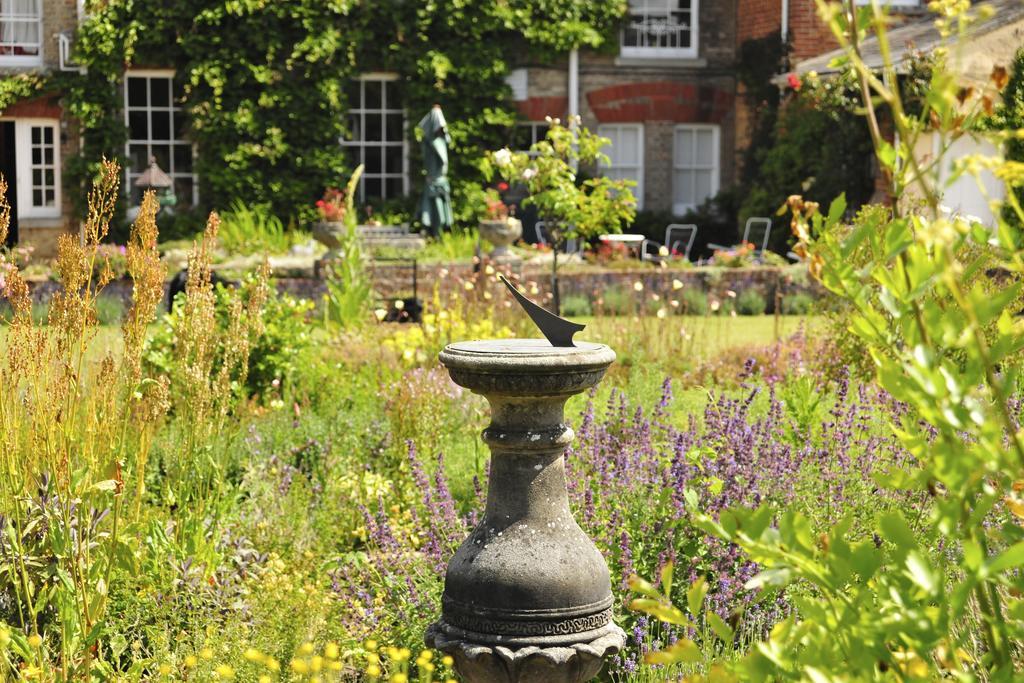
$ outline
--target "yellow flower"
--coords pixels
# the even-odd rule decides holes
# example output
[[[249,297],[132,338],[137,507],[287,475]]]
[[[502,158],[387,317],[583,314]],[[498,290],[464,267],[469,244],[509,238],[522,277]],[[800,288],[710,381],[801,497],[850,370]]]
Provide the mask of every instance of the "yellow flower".
[[[272,679],[269,675],[264,674],[258,677],[258,683],[271,683]]]
[[[408,679],[407,674],[400,673],[396,673],[391,676],[390,683],[407,683]]]
[[[184,664],[186,668],[194,668],[198,663],[198,659],[193,655],[187,655],[184,660]]]
[[[452,657],[448,655],[446,655],[442,658],[442,662],[445,666],[450,667],[453,665],[454,661]]]
[[[264,655],[254,648],[249,647],[245,652],[243,656],[250,661],[258,662],[263,661]]]
[[[683,287],[683,283],[679,280],[677,279],[673,279],[672,286],[673,290],[678,290],[682,288]]]
[[[668,310],[663,307],[659,308],[656,314],[659,319],[663,319],[667,317],[667,311]]]
[[[290,664],[293,671],[297,673],[302,674],[308,673],[310,668],[308,663],[302,659],[293,659]]]
[[[38,634],[32,634],[27,640],[29,646],[35,649],[41,647],[43,641],[42,637]]]
[[[465,290],[469,291],[474,289],[474,284],[470,281],[466,281],[465,280],[464,285]]]
[[[164,663],[159,666],[158,670],[161,675],[168,675],[172,672],[172,668],[168,663]]]
[[[323,657],[319,656],[314,656],[310,663],[310,667],[313,672],[318,672],[322,670],[323,666]]]
[[[199,654],[200,658],[207,660],[211,660],[213,657],[213,653],[212,649],[207,647],[202,649]]]
[[[230,679],[234,677],[234,670],[230,666],[222,664],[216,667],[214,671],[217,677],[224,679]]]
[[[387,314],[387,309],[379,308],[374,311],[375,316],[379,323],[383,321]]]
[[[337,659],[339,655],[339,648],[337,644],[332,642],[326,644],[324,653],[327,658],[332,659]]]
[[[379,677],[381,672],[380,668],[376,664],[372,664],[367,667],[366,671],[367,675],[373,678]]]

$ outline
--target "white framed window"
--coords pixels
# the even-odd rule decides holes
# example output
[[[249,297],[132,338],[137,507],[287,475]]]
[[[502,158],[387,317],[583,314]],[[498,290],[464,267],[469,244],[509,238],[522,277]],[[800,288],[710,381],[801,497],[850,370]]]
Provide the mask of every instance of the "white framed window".
[[[695,124],[675,126],[673,137],[673,212],[677,215],[682,215],[699,206],[718,192],[720,173],[720,129],[718,125]]]
[[[353,82],[349,95],[348,135],[340,142],[349,150],[353,165],[364,164],[364,171],[359,183],[359,200],[378,198],[386,199],[403,196],[408,193],[408,162],[405,112],[403,108],[399,80],[396,74],[371,73],[363,75]]]
[[[194,205],[198,203],[198,184],[194,169],[194,144],[186,138],[186,115],[181,106],[183,92],[174,80],[174,72],[170,70],[133,70],[125,73],[124,86],[124,110],[129,139],[126,145],[126,154],[129,160],[126,170],[126,189],[134,205],[141,202],[143,188],[136,188],[134,183],[149,166],[151,157],[174,182],[173,190],[179,205]]]
[[[512,91],[514,101],[524,101],[528,99],[528,70],[524,68],[513,69],[506,75],[505,80]]]
[[[637,201],[637,209],[643,209],[644,187],[644,124],[634,123],[602,124],[598,126],[598,134],[609,139],[611,143],[601,151],[608,156],[609,162],[600,164],[600,170],[603,175],[616,180],[623,179],[636,181],[636,187],[630,188]]]
[[[17,119],[15,123],[15,160],[17,177],[16,182],[19,218],[40,218],[59,217],[61,213],[61,175],[59,121],[55,119]]]
[[[528,152],[533,144],[545,138],[549,129],[549,124],[545,121],[522,121],[516,123],[511,130],[511,139],[509,145],[510,149],[517,151]]]
[[[30,66],[42,64],[41,46],[42,26],[42,0],[0,0],[0,66]]]
[[[698,52],[699,0],[630,0],[626,24],[621,35],[621,56],[647,58],[697,58]]]

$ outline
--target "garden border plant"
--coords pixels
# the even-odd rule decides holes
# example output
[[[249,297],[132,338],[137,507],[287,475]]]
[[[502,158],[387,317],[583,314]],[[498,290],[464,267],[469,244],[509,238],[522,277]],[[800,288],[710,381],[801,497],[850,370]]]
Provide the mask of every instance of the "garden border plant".
[[[995,231],[942,213],[936,161],[927,165],[914,154],[921,135],[938,134],[940,152],[979,121],[1005,83],[1005,71],[997,67],[987,87],[963,92],[945,63],[936,65],[920,111],[909,111],[896,83],[896,70],[887,33],[888,13],[874,0],[869,7],[818,0],[819,12],[845,50],[845,66],[858,82],[876,154],[896,194],[890,214],[859,222],[851,232],[837,230],[847,205],[839,196],[824,217],[816,204],[794,195],[788,200],[798,252],[808,257],[813,275],[850,306],[849,325],[871,353],[879,384],[907,409],[893,419],[892,430],[914,459],[914,467],[874,473],[879,487],[929,496],[932,505],[914,520],[897,510],[878,514],[871,534],[853,534],[848,516],[816,536],[806,517],[791,510],[733,508],[714,517],[690,504],[695,520],[712,536],[737,545],[763,568],[746,586],[762,590],[768,599],[784,588],[801,584],[811,587],[796,603],[796,612],[778,624],[737,663],[724,658],[710,668],[710,677],[752,680],[871,680],[888,674],[918,680],[939,678],[1010,680],[1018,673],[1024,628],[1024,434],[1012,404],[1018,406],[1024,344],[1024,323],[1014,318],[1024,287],[1024,235],[1004,219]],[[662,576],[660,590],[638,578],[632,584],[643,596],[633,606],[666,622],[688,626],[698,622],[710,625],[709,637],[731,647],[735,631],[705,609],[701,579],[686,592],[688,614],[671,605],[671,569]],[[956,41],[991,9],[944,1],[933,5],[950,62],[958,57]],[[1018,162],[974,157],[961,161],[960,172],[987,166],[1010,186],[1006,202],[1020,219],[1024,213],[1012,190],[1024,180]],[[687,637],[648,658],[651,663],[698,662],[699,646]],[[864,63],[859,45],[870,32],[876,34],[884,65],[878,73]],[[900,144],[894,147],[882,136],[877,119],[881,105],[890,109]],[[1009,283],[988,276],[994,266],[1017,278]],[[940,544],[952,560],[952,570],[930,544]]]

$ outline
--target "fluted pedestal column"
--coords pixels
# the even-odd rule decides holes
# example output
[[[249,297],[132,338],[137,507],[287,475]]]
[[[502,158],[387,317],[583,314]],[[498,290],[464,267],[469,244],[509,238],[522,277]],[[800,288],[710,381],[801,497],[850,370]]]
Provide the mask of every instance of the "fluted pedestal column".
[[[595,385],[615,358],[614,351],[603,345],[581,342],[574,348],[553,347],[546,340],[493,340],[450,344],[439,357],[456,383],[488,398],[493,419],[482,435],[492,452],[488,497],[484,519],[459,548],[447,567],[441,619],[427,630],[426,643],[454,655],[458,672],[471,682],[583,683],[599,673],[604,658],[624,646],[624,632],[612,622],[612,597],[607,566],[600,553],[571,516],[566,488],[563,452],[575,436],[563,418],[566,399]]]

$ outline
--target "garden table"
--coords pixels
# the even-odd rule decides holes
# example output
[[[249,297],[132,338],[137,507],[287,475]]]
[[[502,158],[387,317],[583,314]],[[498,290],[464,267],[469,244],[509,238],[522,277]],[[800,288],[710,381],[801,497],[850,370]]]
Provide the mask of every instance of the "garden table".
[[[599,236],[599,240],[604,243],[611,244],[617,243],[624,244],[635,252],[633,253],[640,258],[640,247],[645,239],[644,235],[638,234],[632,234],[627,233],[623,234],[604,234]]]

